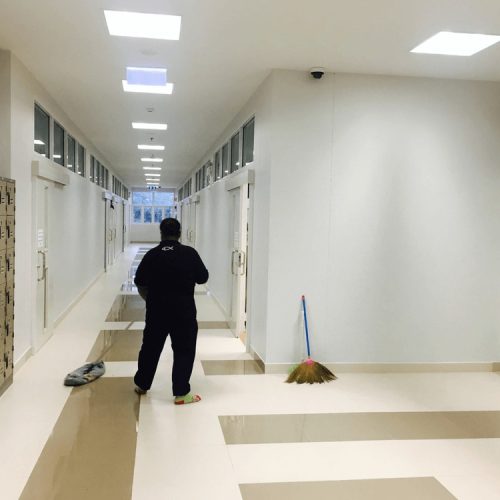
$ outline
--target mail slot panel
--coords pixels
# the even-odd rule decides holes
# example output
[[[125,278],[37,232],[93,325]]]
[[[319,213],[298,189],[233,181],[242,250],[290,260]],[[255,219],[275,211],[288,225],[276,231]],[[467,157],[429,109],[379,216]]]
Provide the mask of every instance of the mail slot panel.
[[[7,183],[4,181],[0,181],[0,216],[8,214],[7,213]]]
[[[5,359],[4,361],[5,353],[5,345],[3,340],[0,340],[0,391],[5,377]]]
[[[6,187],[7,203],[7,215],[9,215],[13,216],[15,213],[15,183],[11,182],[8,182]]]
[[[5,250],[7,246],[7,216],[5,215],[0,215],[0,251]]]
[[[6,286],[5,312],[7,321],[10,321],[10,319],[13,319],[14,311],[14,285],[12,282],[8,282]]]
[[[4,284],[6,281],[6,270],[7,272],[6,265],[6,250],[2,250],[4,251],[0,251],[0,284]],[[0,288],[2,288],[1,285]]]
[[[15,249],[13,248],[8,248],[6,251],[6,279],[7,283],[12,283],[14,282],[15,256]]]
[[[13,351],[7,348],[4,357],[5,363],[4,368],[5,366],[5,378],[9,378],[13,373]]]
[[[16,246],[15,245],[15,220],[13,216],[7,216],[6,219],[6,240],[7,240],[6,244],[7,248]]]
[[[14,340],[14,333],[13,328],[14,326],[13,321],[6,321],[5,326],[6,331],[5,338],[5,348],[7,353],[13,350]]]

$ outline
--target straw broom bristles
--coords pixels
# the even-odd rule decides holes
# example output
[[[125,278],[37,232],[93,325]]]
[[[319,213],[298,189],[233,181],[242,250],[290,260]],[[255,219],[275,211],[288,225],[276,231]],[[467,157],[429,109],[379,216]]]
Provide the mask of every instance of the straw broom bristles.
[[[307,317],[306,304],[305,296],[303,294],[301,298],[303,312],[305,336],[306,340],[307,354],[307,359],[295,368],[290,374],[286,381],[287,383],[291,383],[295,382],[299,384],[308,383],[308,384],[329,382],[337,378],[330,370],[323,365],[311,359],[311,354],[309,338],[309,333]]]
[[[299,365],[291,372],[286,381],[288,383],[295,383],[301,384],[306,383],[310,384],[317,383],[323,383],[331,381],[337,378],[330,370],[320,363],[316,362],[310,358],[308,358]]]

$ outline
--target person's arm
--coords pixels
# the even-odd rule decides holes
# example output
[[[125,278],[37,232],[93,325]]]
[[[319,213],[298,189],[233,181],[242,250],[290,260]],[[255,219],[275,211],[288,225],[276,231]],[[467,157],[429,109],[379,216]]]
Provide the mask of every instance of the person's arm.
[[[139,295],[146,301],[147,300],[149,281],[150,269],[150,265],[149,261],[148,254],[146,254],[141,261],[137,269],[135,277],[134,282],[137,287]]]
[[[195,276],[195,280],[197,284],[203,284],[207,282],[209,277],[209,273],[204,264],[201,258],[196,250],[194,250],[194,256]]]
[[[147,299],[148,291],[148,287],[141,286],[137,286],[138,292],[141,297],[146,301]]]

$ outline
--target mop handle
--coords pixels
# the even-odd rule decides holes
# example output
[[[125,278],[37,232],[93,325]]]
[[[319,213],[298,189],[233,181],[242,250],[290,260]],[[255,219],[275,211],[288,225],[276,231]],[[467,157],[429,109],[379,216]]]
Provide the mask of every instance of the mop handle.
[[[308,326],[306,308],[306,304],[305,297],[306,296],[302,295],[302,301],[303,309],[304,321],[306,338],[306,342],[308,358],[310,358],[310,350],[309,337]]]

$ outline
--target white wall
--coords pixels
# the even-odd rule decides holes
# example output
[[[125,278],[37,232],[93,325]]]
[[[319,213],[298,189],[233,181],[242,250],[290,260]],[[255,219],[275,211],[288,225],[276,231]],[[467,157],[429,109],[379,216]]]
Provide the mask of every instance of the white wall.
[[[261,358],[265,359],[267,347],[267,318],[269,226],[269,184],[271,165],[272,123],[272,93],[274,76],[270,75],[227,127],[205,157],[198,163],[202,164],[213,158],[215,152],[251,117],[255,115],[254,161],[250,167],[255,171],[255,186],[252,186],[252,201],[249,224],[250,229],[248,283],[248,311],[247,324],[250,346]],[[225,191],[225,177],[200,192],[199,222],[196,246],[210,273],[208,287],[228,314],[230,305],[232,288],[230,270],[231,260],[232,216],[229,194]]]
[[[198,231],[196,238],[196,247],[210,273],[209,284],[210,291],[214,295],[228,318],[231,312],[232,288],[232,277],[230,268],[233,238],[231,226],[232,222],[231,203],[229,192],[225,190],[225,182],[218,182],[200,192],[199,209]]]
[[[329,359],[400,361],[489,361],[499,359],[500,319],[500,225],[500,84],[401,78],[340,76],[335,78],[335,138],[331,212],[328,302],[331,310],[326,319],[333,327],[331,337],[322,344]]]
[[[133,224],[132,222],[130,229],[130,242],[156,243],[160,243],[160,237],[159,224]]]
[[[34,180],[31,173],[32,160],[48,161],[33,151],[34,130],[34,101],[38,102],[74,137],[85,146],[87,153],[87,176],[90,168],[89,155],[104,158],[92,145],[16,57],[11,55],[11,136],[10,147],[11,163],[8,177],[16,179],[16,262],[15,333],[15,362],[31,348],[34,323],[36,283],[35,214],[33,199]],[[104,268],[104,203],[101,198],[103,189],[67,169],[71,183],[65,187],[52,185],[50,192],[50,222],[51,302],[51,317],[55,320]]]
[[[270,272],[269,285],[268,362],[290,362],[300,356],[300,345],[292,337],[300,330],[298,294],[304,292],[309,299],[313,352],[319,360],[352,362],[493,361],[499,357],[500,246],[498,218],[500,214],[500,112],[500,85],[489,83],[343,75],[329,76],[318,82],[307,79],[299,72],[277,72],[275,76],[273,158],[271,189]]]
[[[49,279],[51,302],[51,315],[54,320],[60,317],[71,304],[74,299],[104,270],[105,204],[102,198],[102,189],[77,175],[72,175],[68,186],[59,186],[52,183],[49,189],[49,240],[50,244],[49,257]]]
[[[11,58],[9,52],[0,50],[0,176],[7,177],[10,175],[10,146],[11,138],[10,129],[11,101],[10,97],[11,93],[11,73],[10,64]]]

